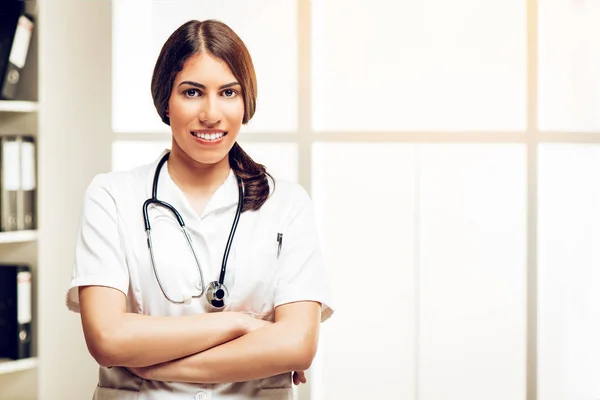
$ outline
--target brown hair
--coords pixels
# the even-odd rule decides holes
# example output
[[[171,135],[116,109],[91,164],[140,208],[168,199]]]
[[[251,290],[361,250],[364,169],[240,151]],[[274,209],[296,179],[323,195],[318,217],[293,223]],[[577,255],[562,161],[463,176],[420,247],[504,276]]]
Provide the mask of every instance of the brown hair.
[[[161,50],[154,68],[151,84],[151,91],[155,107],[164,124],[170,125],[170,121],[166,113],[175,77],[182,70],[185,63],[191,56],[207,53],[225,62],[241,86],[244,108],[243,124],[248,123],[255,113],[257,92],[256,77],[251,57],[245,45],[236,33],[224,23],[216,20],[206,20],[202,21],[190,20],[179,27],[167,40]],[[268,176],[274,182],[273,178],[266,170],[265,166],[254,161],[236,141],[229,153],[229,161],[232,169],[243,181],[245,190],[243,211],[252,210],[257,210],[262,206],[269,196],[269,187]]]

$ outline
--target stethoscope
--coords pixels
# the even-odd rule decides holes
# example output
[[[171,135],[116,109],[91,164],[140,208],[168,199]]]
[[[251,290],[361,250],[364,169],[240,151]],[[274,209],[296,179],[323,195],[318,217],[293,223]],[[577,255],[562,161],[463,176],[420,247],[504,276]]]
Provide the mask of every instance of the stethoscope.
[[[143,207],[143,214],[145,227],[147,235],[147,242],[150,253],[153,270],[162,292],[169,301],[176,304],[189,304],[192,298],[200,298],[206,291],[206,298],[209,304],[217,309],[221,309],[226,306],[229,297],[229,293],[224,283],[227,261],[231,246],[242,210],[244,191],[243,184],[240,178],[236,176],[239,192],[239,198],[237,210],[224,253],[219,281],[212,281],[206,288],[204,284],[204,278],[201,266],[191,241],[191,239],[182,217],[179,213],[172,205],[157,199],[157,189],[160,172],[163,165],[169,158],[170,152],[167,152],[158,163],[153,180],[152,197],[144,202]],[[168,209],[176,218],[181,230],[192,253],[201,279],[195,285],[200,292],[198,295],[185,294],[183,300],[179,301],[172,299],[166,292],[156,268],[151,238],[151,228],[148,216],[148,207],[151,203]]]

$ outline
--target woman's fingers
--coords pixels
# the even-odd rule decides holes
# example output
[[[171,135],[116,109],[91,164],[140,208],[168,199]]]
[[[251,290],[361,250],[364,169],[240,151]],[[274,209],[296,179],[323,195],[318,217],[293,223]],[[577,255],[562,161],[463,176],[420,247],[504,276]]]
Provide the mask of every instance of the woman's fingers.
[[[299,385],[301,383],[306,383],[307,381],[304,371],[294,371],[293,376],[293,382],[295,385]]]
[[[306,379],[304,371],[302,371],[300,375],[301,381],[302,383],[306,383],[307,381],[307,379]]]

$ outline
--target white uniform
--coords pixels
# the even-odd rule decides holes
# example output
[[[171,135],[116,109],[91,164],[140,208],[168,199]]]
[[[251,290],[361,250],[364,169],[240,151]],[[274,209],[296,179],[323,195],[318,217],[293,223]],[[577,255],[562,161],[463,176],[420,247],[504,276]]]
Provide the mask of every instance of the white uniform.
[[[277,179],[273,193],[258,211],[248,211],[241,214],[228,259],[225,284],[231,294],[225,311],[241,311],[266,320],[273,320],[275,307],[286,303],[308,300],[322,303],[322,322],[333,313],[322,255],[318,241],[312,201],[299,184]],[[158,316],[176,316],[208,312],[205,297],[193,298],[190,304],[173,304],[166,299],[159,286],[152,267],[143,220],[142,205],[150,196],[158,158],[155,162],[126,172],[114,172],[96,175],[86,192],[76,249],[74,269],[66,300],[69,309],[79,313],[77,287],[89,285],[109,286],[126,293],[127,312]],[[291,373],[260,380],[227,384],[196,384],[150,381],[137,377],[123,367],[100,368],[99,383],[93,398],[98,400],[119,399],[155,400],[288,399],[292,398]],[[232,171],[207,204],[201,218],[191,207],[184,194],[169,177],[168,162],[163,166],[159,177],[157,198],[174,206],[181,215],[189,231],[195,251],[203,271],[205,283],[219,279],[223,255],[234,218],[239,197],[236,179]],[[176,300],[182,299],[186,293],[197,294],[198,270],[186,240],[172,214],[163,208],[150,206],[149,213],[156,267],[167,294]],[[281,252],[277,258],[277,233],[283,233]]]

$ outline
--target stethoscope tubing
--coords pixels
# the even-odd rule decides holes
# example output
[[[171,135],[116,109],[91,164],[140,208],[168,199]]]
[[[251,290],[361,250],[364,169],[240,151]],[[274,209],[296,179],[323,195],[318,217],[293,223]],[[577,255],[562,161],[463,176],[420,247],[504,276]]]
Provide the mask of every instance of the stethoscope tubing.
[[[219,279],[219,284],[223,285],[225,277],[226,271],[226,266],[230,250],[237,227],[240,217],[242,211],[243,203],[244,190],[243,185],[239,179],[238,181],[239,196],[238,205],[234,221],[231,228],[223,258],[222,262],[222,266]]]
[[[153,249],[151,237],[151,227],[148,212],[148,207],[152,204],[163,207],[169,210],[175,217],[185,238],[189,248],[193,255],[199,274],[199,281],[196,286],[201,293],[189,297],[196,298],[202,297],[205,292],[206,287],[203,272],[186,226],[184,220],[176,209],[168,203],[157,199],[157,190],[160,171],[164,163],[168,160],[170,153],[166,153],[158,163],[153,180],[152,194],[152,198],[146,200],[143,205],[143,216],[151,262],[155,276],[161,290],[166,298],[171,302],[177,304],[182,304],[186,303],[186,299],[180,301],[172,299],[167,293],[157,270]],[[239,192],[239,199],[235,217],[229,235],[224,254],[218,283],[226,289],[224,283],[226,272],[227,262],[231,247],[243,207],[244,187],[241,179],[236,176]]]

